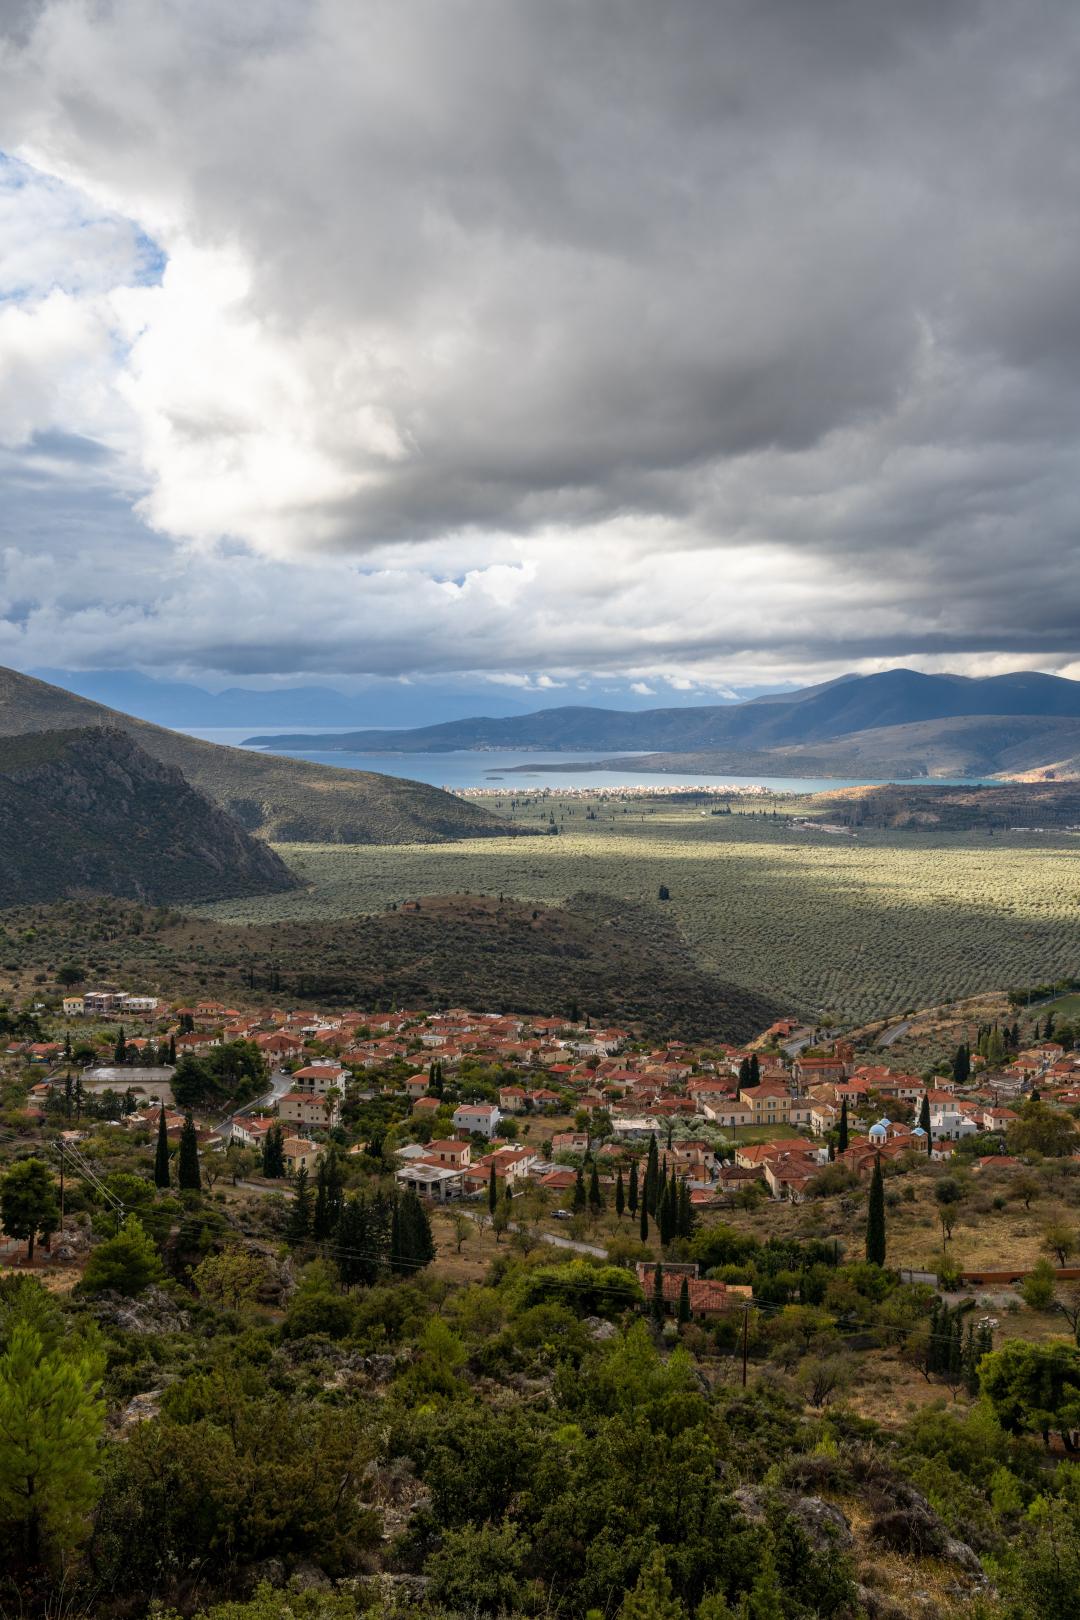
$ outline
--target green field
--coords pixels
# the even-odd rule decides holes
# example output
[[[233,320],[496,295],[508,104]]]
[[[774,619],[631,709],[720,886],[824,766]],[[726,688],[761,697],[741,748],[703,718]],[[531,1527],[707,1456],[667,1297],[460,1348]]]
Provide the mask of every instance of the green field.
[[[783,820],[760,815],[711,816],[680,806],[599,807],[596,821],[586,819],[584,803],[570,801],[555,810],[563,828],[560,836],[534,840],[498,839],[425,847],[277,846],[311,887],[296,892],[199,908],[198,914],[236,921],[338,917],[377,911],[417,895],[471,891],[548,902],[585,890],[655,904],[661,884],[671,892],[664,909],[674,915],[698,957],[736,983],[777,994],[803,1008],[861,1021],[1002,987],[1080,972],[1080,842],[1070,835],[868,832],[855,839],[792,832]],[[535,803],[516,819],[539,822]]]

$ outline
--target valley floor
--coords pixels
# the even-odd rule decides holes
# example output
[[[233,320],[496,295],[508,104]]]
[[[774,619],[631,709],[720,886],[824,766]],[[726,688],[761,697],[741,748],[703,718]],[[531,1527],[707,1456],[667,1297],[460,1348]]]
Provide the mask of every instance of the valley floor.
[[[671,896],[661,909],[676,922],[702,964],[738,984],[847,1021],[881,1018],[998,988],[1077,973],[1076,915],[1080,896],[1080,845],[1074,835],[870,831],[842,839],[797,830],[770,814],[704,815],[699,808],[611,801],[595,805],[595,820],[581,800],[548,800],[495,806],[521,826],[555,815],[559,836],[402,847],[282,845],[279,851],[309,886],[292,893],[201,907],[196,914],[225,922],[330,919],[377,912],[416,896],[470,891],[551,904],[583,890],[657,907],[662,885]]]

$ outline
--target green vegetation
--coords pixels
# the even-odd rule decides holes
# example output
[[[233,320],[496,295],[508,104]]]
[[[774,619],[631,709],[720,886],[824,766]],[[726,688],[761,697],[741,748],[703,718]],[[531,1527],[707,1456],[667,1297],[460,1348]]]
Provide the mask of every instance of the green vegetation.
[[[394,777],[322,766],[294,759],[219,746],[139,720],[14,671],[0,668],[0,710],[6,735],[97,727],[119,728],[156,760],[179,769],[190,784],[235,816],[244,828],[264,838],[386,844],[490,836],[499,828],[487,811],[427,785]]]
[[[602,800],[592,821],[581,802],[544,800],[544,817],[554,808],[561,831],[559,838],[356,851],[341,847],[291,846],[281,851],[310,887],[292,894],[205,908],[200,915],[245,923],[340,917],[378,911],[416,896],[480,892],[551,905],[583,889],[632,902],[658,919],[674,919],[700,963],[736,983],[800,1008],[828,1009],[857,1021],[1018,984],[1073,975],[1077,967],[1074,917],[1080,894],[1080,851],[1069,835],[995,835],[874,831],[852,839],[793,832],[769,814],[705,817],[695,809]],[[517,823],[540,826],[539,800],[513,810]],[[655,901],[661,882],[671,894],[662,907]]]
[[[724,972],[700,966],[666,910],[580,894],[558,909],[465,895],[421,901],[365,918],[243,926],[107,902],[69,903],[0,915],[0,957],[20,980],[74,954],[86,957],[100,974],[152,985],[167,982],[174,994],[263,995],[330,1005],[481,1006],[570,1015],[575,1004],[599,1020],[640,1023],[660,1036],[675,1027],[689,1038],[745,1040],[776,1018],[782,1005],[729,982]],[[203,1059],[183,1066],[181,1096],[193,1077],[200,1098],[239,1094],[205,1080]],[[207,1054],[209,1066],[224,1060]]]

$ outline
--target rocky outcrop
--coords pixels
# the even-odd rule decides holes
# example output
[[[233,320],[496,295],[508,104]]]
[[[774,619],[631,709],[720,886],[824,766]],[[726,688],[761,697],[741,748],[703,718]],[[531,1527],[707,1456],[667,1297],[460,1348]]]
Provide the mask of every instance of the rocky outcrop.
[[[187,782],[179,770],[152,757],[121,730],[88,728],[0,738],[0,906],[45,902],[88,891],[155,903],[221,899],[290,889],[299,882],[278,855]]]

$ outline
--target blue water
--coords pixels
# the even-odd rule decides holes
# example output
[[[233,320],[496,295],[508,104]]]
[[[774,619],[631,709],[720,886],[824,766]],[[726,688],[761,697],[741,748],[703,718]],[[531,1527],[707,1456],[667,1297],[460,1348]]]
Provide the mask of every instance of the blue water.
[[[541,788],[561,789],[591,787],[615,790],[620,786],[667,787],[682,785],[708,787],[762,786],[781,793],[808,793],[868,783],[867,777],[824,778],[747,776],[694,772],[662,773],[637,771],[632,767],[640,752],[604,756],[626,759],[626,768],[617,771],[568,769],[564,767],[597,757],[597,751],[579,754],[512,750],[413,754],[304,750],[274,750],[271,746],[265,750],[322,764],[390,775],[452,789],[471,788],[501,789],[509,796],[524,796]],[[217,743],[239,746],[252,730],[237,728],[190,728],[187,734]],[[968,785],[963,778],[933,779],[937,782]],[[295,728],[281,727],[279,733],[295,735]],[[263,728],[259,735],[273,735],[275,728]],[[327,727],[324,734],[351,729]],[[528,769],[505,774],[516,766],[524,766]]]

